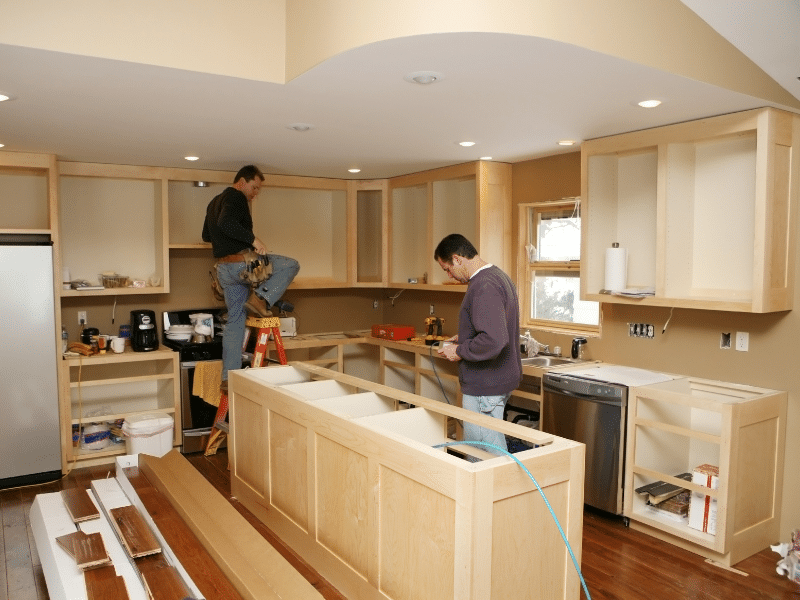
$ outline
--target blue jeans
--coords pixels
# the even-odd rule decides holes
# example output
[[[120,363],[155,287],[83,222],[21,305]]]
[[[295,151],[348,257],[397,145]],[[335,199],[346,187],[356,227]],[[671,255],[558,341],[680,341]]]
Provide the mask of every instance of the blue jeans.
[[[511,393],[503,395],[487,396],[474,396],[463,394],[462,399],[462,407],[470,411],[497,418],[502,420],[506,403],[510,397]],[[463,424],[464,430],[464,441],[478,441],[492,444],[506,450],[507,446],[504,434],[499,432],[470,423],[465,420]],[[499,452],[486,446],[475,446],[480,449],[493,454],[503,455]],[[478,460],[468,456],[470,463]]]
[[[247,314],[244,306],[250,294],[250,285],[239,277],[239,273],[246,267],[243,261],[233,263],[216,263],[217,276],[224,293],[228,316],[223,331],[223,356],[222,381],[228,380],[228,370],[241,369],[242,350]],[[299,271],[299,263],[294,259],[278,255],[268,254],[269,261],[273,268],[272,275],[254,290],[257,296],[265,300],[271,306],[280,299]]]

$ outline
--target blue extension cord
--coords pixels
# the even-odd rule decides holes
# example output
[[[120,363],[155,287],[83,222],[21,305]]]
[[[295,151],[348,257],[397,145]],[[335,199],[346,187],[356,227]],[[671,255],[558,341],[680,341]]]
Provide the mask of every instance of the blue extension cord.
[[[437,448],[455,445],[460,445],[464,444],[489,447],[502,453],[512,458],[525,472],[533,482],[541,495],[558,529],[572,559],[573,564],[576,570],[587,598],[587,600],[591,600],[591,597],[577,560],[561,526],[553,510],[542,489],[536,480],[524,464],[512,454],[505,450],[495,445],[486,442],[470,441],[455,441],[436,445],[432,448]]]

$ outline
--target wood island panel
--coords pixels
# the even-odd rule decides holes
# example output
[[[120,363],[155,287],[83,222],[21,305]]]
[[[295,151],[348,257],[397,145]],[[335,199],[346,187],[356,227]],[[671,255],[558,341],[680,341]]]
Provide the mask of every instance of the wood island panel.
[[[563,540],[534,483],[511,458],[489,456],[477,449],[486,460],[471,463],[461,455],[433,447],[447,441],[447,417],[468,420],[531,442],[538,446],[515,455],[534,475],[549,500],[579,561],[581,556],[584,445],[474,413],[447,404],[302,362],[233,372],[230,383],[231,427],[229,449],[232,494],[349,599],[504,599],[516,597],[580,598],[580,583]]]

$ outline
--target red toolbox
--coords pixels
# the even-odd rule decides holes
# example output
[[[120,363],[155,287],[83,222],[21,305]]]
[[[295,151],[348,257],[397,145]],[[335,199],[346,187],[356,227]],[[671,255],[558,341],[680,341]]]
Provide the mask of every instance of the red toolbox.
[[[381,324],[372,326],[372,337],[400,341],[404,341],[415,336],[415,327],[395,324]]]

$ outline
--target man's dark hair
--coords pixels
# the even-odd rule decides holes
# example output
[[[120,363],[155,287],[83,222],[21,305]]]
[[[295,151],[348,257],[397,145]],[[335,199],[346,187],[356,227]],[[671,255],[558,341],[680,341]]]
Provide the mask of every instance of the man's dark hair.
[[[453,255],[458,255],[468,259],[474,258],[478,253],[476,249],[470,241],[462,235],[454,233],[449,235],[442,239],[435,249],[434,258],[448,264],[452,262]]]
[[[241,168],[237,173],[234,179],[233,184],[242,179],[246,182],[250,182],[257,177],[263,182],[265,178],[259,168],[253,165],[248,165]]]

